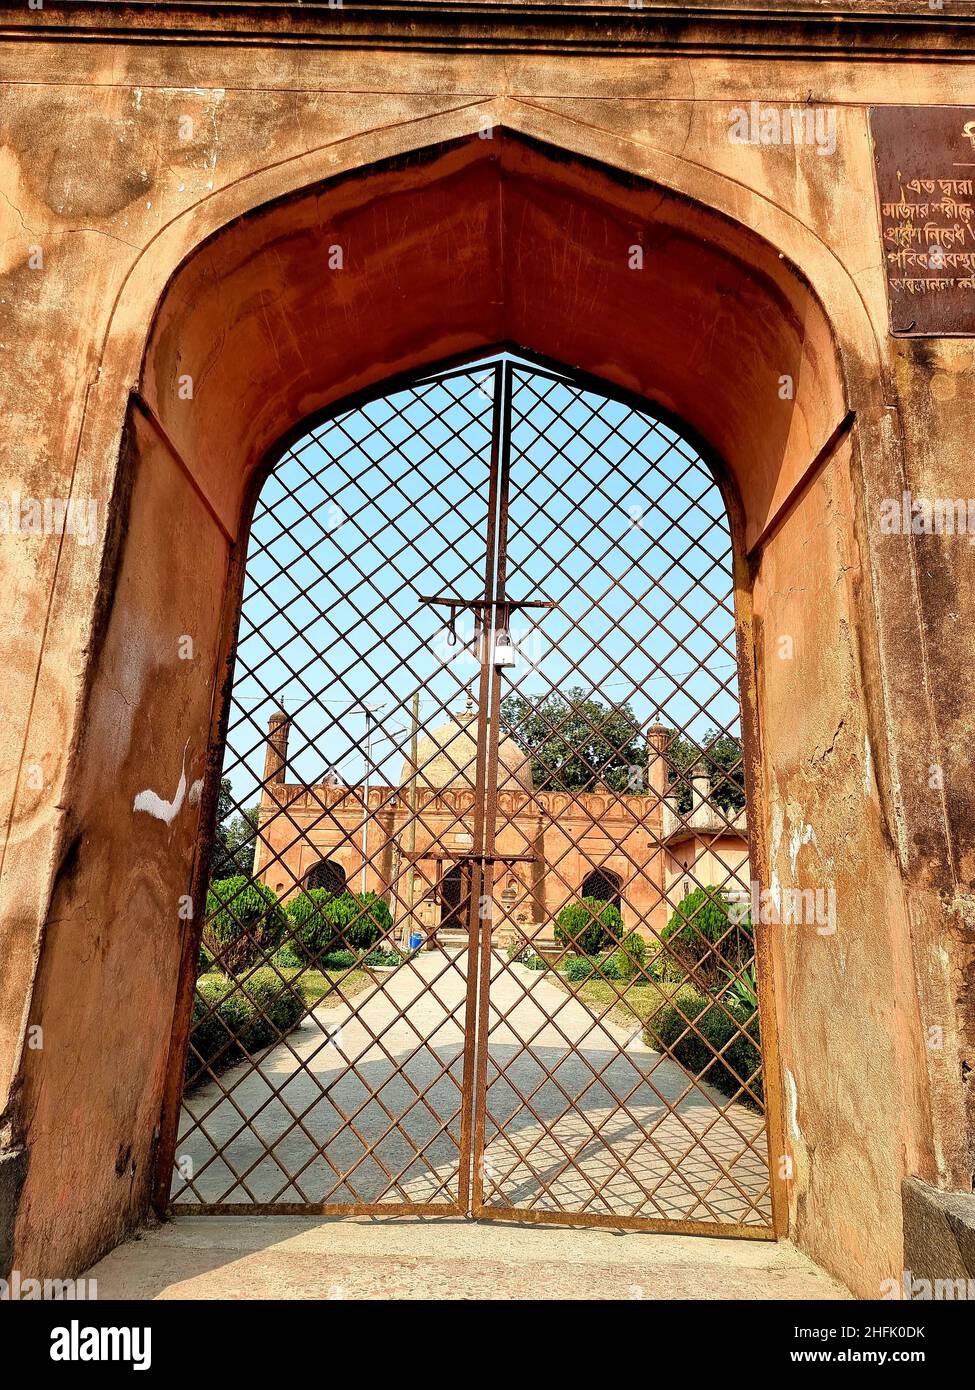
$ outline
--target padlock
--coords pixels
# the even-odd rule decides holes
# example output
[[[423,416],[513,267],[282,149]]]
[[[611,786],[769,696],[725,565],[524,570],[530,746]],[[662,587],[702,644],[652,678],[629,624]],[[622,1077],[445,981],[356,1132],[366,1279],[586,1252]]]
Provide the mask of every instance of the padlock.
[[[496,635],[494,646],[494,665],[498,668],[509,668],[515,665],[516,655],[515,648],[507,631],[501,630]]]

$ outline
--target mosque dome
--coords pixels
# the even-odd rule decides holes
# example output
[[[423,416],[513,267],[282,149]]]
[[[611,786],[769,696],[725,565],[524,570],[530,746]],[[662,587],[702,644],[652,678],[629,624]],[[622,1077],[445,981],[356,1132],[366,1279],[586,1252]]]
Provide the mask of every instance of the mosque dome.
[[[475,712],[452,714],[447,721],[431,732],[420,735],[417,751],[417,786],[422,789],[474,789],[476,776],[477,740],[477,717]],[[533,786],[530,761],[511,738],[500,740],[498,755],[498,790],[519,791],[531,795]],[[404,763],[401,775],[401,786],[409,783],[413,769],[408,758]]]

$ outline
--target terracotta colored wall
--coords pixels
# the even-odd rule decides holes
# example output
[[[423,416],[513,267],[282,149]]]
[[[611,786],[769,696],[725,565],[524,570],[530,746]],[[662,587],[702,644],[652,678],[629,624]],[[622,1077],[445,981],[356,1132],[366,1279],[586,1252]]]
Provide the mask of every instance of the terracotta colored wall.
[[[7,425],[6,486],[29,496],[92,496],[99,506],[95,544],[5,538],[3,780],[8,831],[3,869],[0,1047],[10,1132],[29,1146],[29,1167],[16,1228],[22,1270],[64,1276],[109,1247],[144,1212],[181,948],[177,904],[191,882],[199,807],[188,790],[202,775],[219,684],[226,569],[247,485],[265,449],[309,412],[395,372],[508,338],[654,398],[681,414],[727,461],[739,501],[739,653],[756,691],[746,711],[762,831],[759,876],[814,875],[836,888],[837,933],[766,931],[762,949],[781,1027],[783,1141],[796,1169],[779,1193],[800,1242],[866,1296],[901,1265],[898,1182],[905,1171],[966,1188],[972,1171],[961,1064],[975,1061],[963,994],[972,966],[971,649],[975,550],[966,544],[883,544],[875,524],[879,500],[907,484],[942,495],[968,495],[972,365],[967,344],[889,342],[865,108],[907,92],[915,102],[972,101],[970,69],[957,65],[693,56],[444,53],[42,42],[29,43],[0,43],[8,140],[0,159],[5,318],[1,408]],[[810,91],[837,109],[837,154],[729,144],[728,111],[749,99],[787,102]],[[790,511],[778,513],[848,409],[857,412],[852,434]],[[185,765],[187,793],[169,822],[132,809],[147,788],[173,803]],[[136,389],[160,419],[166,440],[129,403]],[[44,1024],[44,1049],[23,1051],[25,1021]],[[348,274],[328,274],[326,251],[345,244]],[[784,631],[797,639],[792,663],[780,662],[773,640]],[[625,268],[634,241],[649,251],[640,277]],[[195,638],[191,663],[174,654],[179,635]],[[778,398],[780,374],[794,376],[795,400]],[[354,172],[393,156],[400,162],[370,177]],[[175,390],[183,373],[196,383],[192,404]],[[944,1031],[943,1049],[924,1046],[932,1022]],[[194,117],[194,139],[179,139],[182,114]],[[930,764],[944,765],[943,788],[930,788]],[[410,154],[447,144],[437,159]]]

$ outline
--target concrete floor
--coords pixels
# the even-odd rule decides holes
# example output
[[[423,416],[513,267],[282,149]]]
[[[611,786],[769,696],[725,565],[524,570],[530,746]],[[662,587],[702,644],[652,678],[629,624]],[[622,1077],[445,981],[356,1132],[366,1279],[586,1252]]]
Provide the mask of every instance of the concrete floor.
[[[245,1062],[187,1096],[177,1154],[182,1171],[192,1170],[192,1190],[176,1180],[175,1203],[444,1202],[456,1195],[467,951],[423,953],[347,1004],[318,1009],[255,1066]],[[495,952],[492,959],[485,1173],[488,1204],[540,1210],[766,1225],[770,1222],[763,1118],[706,1085],[695,1086],[680,1065],[643,1045],[640,1025],[600,1020],[580,999]]]
[[[111,1253],[90,1271],[102,1298],[145,1299],[650,1299],[830,1299],[849,1295],[789,1244],[454,1219],[180,1216]],[[343,1006],[317,1010],[278,1048],[222,1077],[232,1101],[213,1083],[189,1096],[177,1155],[192,1160],[195,1188],[208,1201],[440,1200],[457,1189],[456,1132],[467,952],[425,954]],[[638,1027],[597,1020],[588,1007],[544,978],[496,957],[492,974],[486,1162],[488,1198],[518,1207],[761,1222],[767,1210],[763,1129],[758,1113],[728,1101],[709,1087],[693,1088],[679,1065],[644,1046]],[[364,1148],[380,1139],[383,1163],[397,1179],[394,1189]],[[238,1177],[216,1153],[224,1145]],[[302,1120],[296,1126],[281,1100]]]
[[[691,1299],[709,1300],[846,1299],[851,1295],[789,1244],[463,1221],[450,1219],[235,1217],[180,1217],[118,1248],[87,1272],[97,1281],[99,1299],[150,1300],[304,1299],[387,1300],[662,1300]]]

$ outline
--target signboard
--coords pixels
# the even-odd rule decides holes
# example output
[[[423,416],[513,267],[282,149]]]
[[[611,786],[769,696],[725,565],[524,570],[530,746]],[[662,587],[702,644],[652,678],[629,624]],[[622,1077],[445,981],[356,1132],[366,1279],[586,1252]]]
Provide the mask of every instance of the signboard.
[[[899,336],[975,336],[975,107],[943,106],[872,107],[870,119],[892,335]]]

